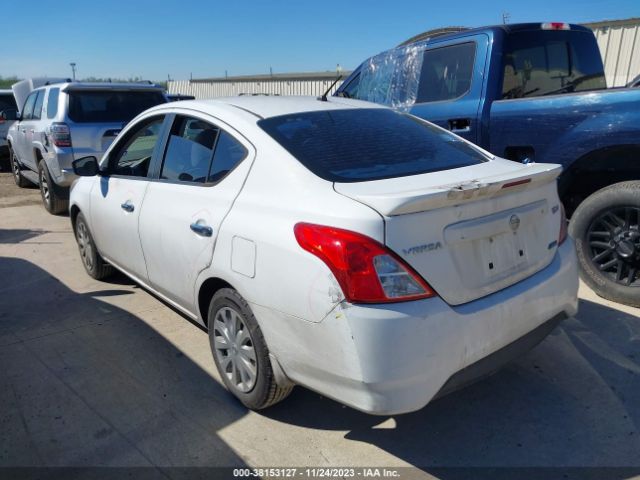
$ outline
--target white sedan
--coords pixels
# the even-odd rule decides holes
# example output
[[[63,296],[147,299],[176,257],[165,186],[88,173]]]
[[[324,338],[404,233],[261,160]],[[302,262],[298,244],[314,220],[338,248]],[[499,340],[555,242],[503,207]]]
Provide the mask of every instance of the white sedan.
[[[101,279],[117,268],[150,291],[208,329],[215,364],[227,388],[249,408],[262,409],[283,399],[297,383],[365,412],[387,414],[416,411],[435,398],[491,372],[510,359],[537,344],[563,319],[576,313],[578,280],[573,242],[566,237],[565,218],[555,187],[560,166],[547,164],[519,164],[496,157],[428,122],[378,106],[353,100],[294,97],[241,97],[207,101],[188,101],[155,107],[141,114],[126,127],[100,161],[90,156],[73,162],[78,176],[70,197],[70,215],[85,268],[92,277]]]

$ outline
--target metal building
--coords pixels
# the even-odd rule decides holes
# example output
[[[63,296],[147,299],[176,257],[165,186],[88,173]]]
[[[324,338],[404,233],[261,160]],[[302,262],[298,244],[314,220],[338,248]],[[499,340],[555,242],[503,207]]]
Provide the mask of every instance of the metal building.
[[[352,72],[344,71],[339,74],[335,72],[324,72],[258,75],[211,78],[187,80],[169,81],[167,87],[169,94],[176,93],[195,96],[197,98],[209,98],[242,95],[260,94],[281,95],[322,95],[341,74],[344,80]],[[330,93],[334,92],[343,81],[338,81],[332,88]]]
[[[640,18],[632,18],[624,20],[616,20],[587,23],[583,26],[591,28],[596,36],[603,60],[608,87],[619,87],[625,85],[640,73]]]

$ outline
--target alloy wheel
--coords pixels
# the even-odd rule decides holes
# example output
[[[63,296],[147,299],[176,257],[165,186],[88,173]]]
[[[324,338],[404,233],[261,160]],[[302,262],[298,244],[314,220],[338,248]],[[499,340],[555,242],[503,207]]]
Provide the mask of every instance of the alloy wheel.
[[[50,204],[50,192],[46,176],[44,169],[46,167],[42,167],[40,170],[40,188],[43,199],[47,204]]]
[[[624,286],[640,287],[640,208],[631,206],[621,206],[609,209],[599,214],[591,223],[587,232],[587,239],[590,251],[590,258],[595,267],[612,281]]]
[[[83,262],[88,270],[92,270],[94,265],[93,254],[93,249],[87,228],[83,222],[79,222],[77,229],[77,240],[80,252]]]
[[[17,158],[14,152],[12,150],[11,154],[11,158],[12,170],[16,181],[19,180],[20,174],[20,167],[18,163]]]
[[[249,331],[240,314],[230,307],[223,307],[216,314],[214,320],[214,350],[221,371],[235,388],[244,393],[251,391],[255,385],[257,377],[257,360],[253,342]]]

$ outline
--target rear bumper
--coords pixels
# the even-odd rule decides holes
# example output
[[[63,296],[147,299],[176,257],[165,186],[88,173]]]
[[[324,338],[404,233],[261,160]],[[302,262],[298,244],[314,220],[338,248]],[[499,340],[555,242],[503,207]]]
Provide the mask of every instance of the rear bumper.
[[[341,304],[320,323],[296,325],[296,348],[284,351],[284,345],[277,345],[274,353],[288,377],[294,381],[362,411],[375,414],[397,414],[418,410],[437,396],[445,394],[495,370],[519,354],[527,351],[544,338],[560,320],[577,312],[578,273],[573,243],[569,238],[558,250],[551,264],[540,272],[512,286],[478,300],[454,307],[447,304],[440,298],[386,305],[357,305]]]

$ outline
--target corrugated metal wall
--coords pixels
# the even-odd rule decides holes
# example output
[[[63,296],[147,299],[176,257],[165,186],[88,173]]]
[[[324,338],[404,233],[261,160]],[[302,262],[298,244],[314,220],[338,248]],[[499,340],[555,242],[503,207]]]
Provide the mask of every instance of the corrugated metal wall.
[[[607,82],[608,87],[617,87],[625,85],[640,73],[640,21],[634,24],[609,26],[605,25],[596,27],[592,27],[596,36],[604,63]]]
[[[256,94],[254,93],[285,95],[311,95],[318,96],[323,94],[334,81],[330,79],[308,80],[279,80],[255,81],[240,81],[230,82],[226,81],[194,82],[187,80],[169,81],[167,87],[169,93],[177,93],[194,96],[198,98],[208,98],[232,96],[243,94]],[[338,82],[331,92],[335,91],[342,82]]]

